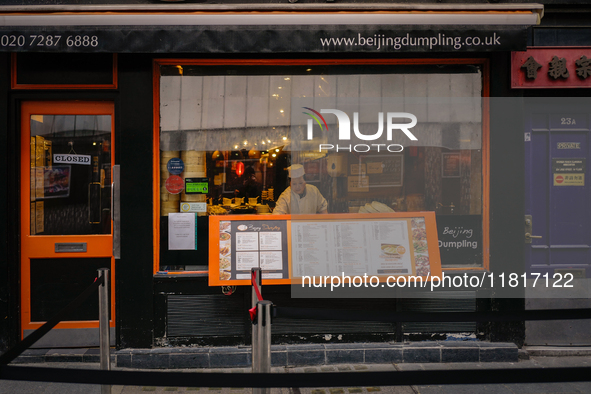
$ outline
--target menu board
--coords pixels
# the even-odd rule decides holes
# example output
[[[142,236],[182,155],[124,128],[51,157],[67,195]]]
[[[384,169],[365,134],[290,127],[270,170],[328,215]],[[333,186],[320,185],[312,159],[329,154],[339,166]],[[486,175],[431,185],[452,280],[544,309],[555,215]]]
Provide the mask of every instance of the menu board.
[[[250,281],[251,269],[259,267],[262,271],[262,279],[289,279],[287,228],[287,222],[283,220],[219,220],[219,281],[246,280]]]
[[[425,219],[421,217],[379,220],[329,221],[292,222],[292,235],[293,277],[332,275],[414,275],[424,276],[430,272],[429,250],[427,241]]]
[[[210,216],[210,260],[209,285],[250,285],[251,268],[259,266],[262,270],[263,284],[285,284],[296,283],[304,277],[315,276],[367,275],[378,276],[382,282],[393,276],[420,276],[427,280],[429,276],[441,275],[441,264],[434,212],[400,212],[402,213],[357,214],[277,215],[270,216],[248,215]]]

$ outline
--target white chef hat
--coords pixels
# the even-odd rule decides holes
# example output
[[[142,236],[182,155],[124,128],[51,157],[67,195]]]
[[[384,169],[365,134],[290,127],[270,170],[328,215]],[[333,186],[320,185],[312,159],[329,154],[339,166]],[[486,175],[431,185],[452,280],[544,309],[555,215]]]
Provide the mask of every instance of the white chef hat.
[[[305,171],[303,166],[300,164],[295,164],[289,167],[288,166],[289,176],[291,178],[297,178],[301,177],[305,175]]]

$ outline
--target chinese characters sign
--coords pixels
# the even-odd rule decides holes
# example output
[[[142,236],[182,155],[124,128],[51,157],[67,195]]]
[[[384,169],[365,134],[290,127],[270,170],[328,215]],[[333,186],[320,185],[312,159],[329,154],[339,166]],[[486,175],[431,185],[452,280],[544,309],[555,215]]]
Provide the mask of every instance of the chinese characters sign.
[[[511,88],[586,88],[591,87],[591,47],[571,47],[567,48],[557,47],[545,47],[543,48],[530,48],[524,52],[512,52],[511,75]]]

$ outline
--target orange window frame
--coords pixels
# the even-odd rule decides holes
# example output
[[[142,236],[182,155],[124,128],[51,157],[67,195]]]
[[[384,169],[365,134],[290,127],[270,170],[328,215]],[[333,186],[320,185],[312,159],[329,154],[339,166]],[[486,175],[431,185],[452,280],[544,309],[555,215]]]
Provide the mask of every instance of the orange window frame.
[[[17,69],[18,55],[17,53],[11,53],[11,89],[16,90],[62,90],[66,89],[70,90],[93,89],[118,89],[118,77],[117,58],[117,54],[112,54],[112,83],[108,84],[26,84],[18,83]]]
[[[153,273],[159,272],[160,260],[160,170],[160,66],[172,65],[187,66],[191,65],[204,66],[272,66],[357,65],[477,65],[482,67],[482,165],[482,205],[483,265],[479,267],[473,267],[443,268],[444,271],[489,271],[490,257],[490,115],[488,98],[490,97],[490,61],[485,58],[454,58],[438,59],[427,58],[423,59],[246,59],[242,60],[224,59],[153,59],[153,66],[153,161],[153,193],[154,259]]]

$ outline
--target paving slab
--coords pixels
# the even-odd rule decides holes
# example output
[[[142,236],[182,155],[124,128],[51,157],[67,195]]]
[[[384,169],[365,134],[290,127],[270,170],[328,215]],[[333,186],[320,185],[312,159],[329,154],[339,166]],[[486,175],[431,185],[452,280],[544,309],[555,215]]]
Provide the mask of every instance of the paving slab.
[[[339,343],[317,344],[273,345],[271,349],[271,362],[273,367],[291,366],[333,365],[347,363],[358,364],[412,363],[471,362],[498,362],[519,361],[519,350],[515,344],[478,341],[470,341],[426,341],[402,343],[385,342],[381,343]],[[111,357],[116,366],[124,368],[164,369],[180,369],[189,367],[202,368],[219,368],[246,367],[251,365],[251,346],[239,346],[213,347],[161,347],[149,349],[129,349],[111,350]],[[98,349],[36,349],[25,352],[14,361],[15,363],[72,362],[98,362]],[[525,358],[523,350],[520,358]]]
[[[556,394],[591,394],[591,374],[588,382],[504,384],[433,385],[398,386],[322,387],[300,388],[272,388],[270,394],[436,394],[545,394],[549,393]],[[532,359],[509,363],[494,362],[490,363],[428,363],[340,364],[332,366],[320,365],[288,368],[284,367],[273,367],[274,373],[319,373],[329,371],[349,374],[382,371],[411,371],[485,369],[541,368],[575,366],[591,366],[591,357],[533,357]],[[196,373],[194,387],[112,386],[112,394],[179,393],[219,394],[252,394],[252,388],[203,387],[199,387],[199,374],[211,372],[223,372],[228,374],[228,381],[232,380],[232,374],[247,373],[251,370],[245,367],[235,368],[203,368],[199,369],[149,370],[154,373],[165,373],[169,371],[191,373]],[[100,385],[91,385],[0,380],[0,394],[100,394]],[[47,363],[17,364],[21,366],[68,368],[75,370],[82,368],[98,369],[98,363]],[[114,366],[114,370],[128,370],[137,371],[137,368],[121,368]]]

